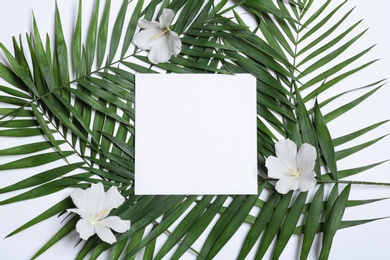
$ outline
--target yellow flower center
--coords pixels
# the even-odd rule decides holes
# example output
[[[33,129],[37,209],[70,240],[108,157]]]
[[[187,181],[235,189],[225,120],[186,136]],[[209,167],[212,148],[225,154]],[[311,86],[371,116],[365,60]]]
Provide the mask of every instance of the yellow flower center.
[[[98,214],[93,218],[92,217],[91,222],[93,225],[99,222],[103,217],[105,215],[109,212],[106,208],[105,210],[104,210]]]
[[[291,169],[290,171],[290,175],[296,178],[299,178],[301,175],[300,171],[296,169]]]
[[[152,39],[155,40],[165,35],[169,32],[168,28],[164,28],[164,30],[160,33],[154,36]]]

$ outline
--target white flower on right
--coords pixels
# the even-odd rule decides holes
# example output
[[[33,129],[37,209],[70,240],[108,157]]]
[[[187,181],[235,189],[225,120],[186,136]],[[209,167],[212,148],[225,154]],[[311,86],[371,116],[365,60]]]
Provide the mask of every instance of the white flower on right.
[[[279,141],[275,145],[276,156],[269,156],[266,160],[266,166],[268,170],[268,176],[271,178],[278,179],[275,187],[278,192],[282,194],[286,194],[291,190],[296,190],[307,191],[314,188],[316,184],[314,169],[316,157],[317,157],[316,149],[312,145],[305,143],[301,145],[299,150],[297,153],[297,145],[292,141],[288,139]]]
[[[138,26],[144,29],[140,32],[134,37],[133,42],[137,47],[143,50],[149,50],[148,58],[152,63],[156,64],[165,62],[169,60],[172,55],[177,56],[181,52],[182,44],[180,39],[176,33],[170,30],[170,25],[173,19],[175,14],[173,10],[165,8],[159,18],[159,22],[155,21],[151,22],[144,19],[139,19]]]

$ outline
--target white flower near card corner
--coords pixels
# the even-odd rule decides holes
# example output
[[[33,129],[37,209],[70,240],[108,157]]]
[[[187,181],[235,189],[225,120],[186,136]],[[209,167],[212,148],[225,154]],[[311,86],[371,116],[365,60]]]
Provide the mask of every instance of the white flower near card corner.
[[[110,229],[112,229],[117,232],[122,233],[130,229],[130,221],[121,219],[117,216],[108,216],[111,210],[120,206],[126,200],[118,191],[116,187],[111,187],[106,193],[101,182],[96,184],[92,184],[91,187],[85,190],[77,188],[70,194],[74,204],[77,208],[69,209],[66,211],[76,213],[82,218],[76,223],[76,229],[82,239],[85,240],[96,233],[101,240],[111,244],[116,242],[116,238]]]
[[[172,55],[177,56],[181,52],[182,44],[180,39],[176,33],[170,30],[170,25],[173,19],[175,14],[173,10],[164,8],[158,22],[155,21],[151,22],[144,19],[139,19],[138,26],[144,29],[140,32],[134,37],[133,42],[137,47],[143,50],[149,50],[148,58],[152,63],[156,64],[165,62],[169,60]]]
[[[297,153],[297,145],[292,141],[288,139],[279,141],[275,145],[276,156],[271,156],[266,159],[266,166],[268,170],[268,177],[278,180],[275,187],[278,192],[282,194],[286,194],[291,190],[296,190],[307,191],[314,188],[316,184],[314,169],[317,154],[316,150],[312,145],[305,143],[301,145],[299,150]]]

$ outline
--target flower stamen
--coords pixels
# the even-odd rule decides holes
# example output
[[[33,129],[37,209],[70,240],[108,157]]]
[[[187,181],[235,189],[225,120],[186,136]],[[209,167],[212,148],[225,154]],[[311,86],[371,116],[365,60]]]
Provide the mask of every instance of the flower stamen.
[[[168,28],[165,28],[162,32],[156,35],[151,39],[156,40],[167,34],[168,34],[169,31]]]
[[[104,210],[95,216],[91,221],[91,223],[95,224],[99,222],[109,211],[110,210],[105,209]]]
[[[291,169],[290,171],[290,175],[296,178],[299,178],[301,176],[301,172],[299,170],[295,169]]]

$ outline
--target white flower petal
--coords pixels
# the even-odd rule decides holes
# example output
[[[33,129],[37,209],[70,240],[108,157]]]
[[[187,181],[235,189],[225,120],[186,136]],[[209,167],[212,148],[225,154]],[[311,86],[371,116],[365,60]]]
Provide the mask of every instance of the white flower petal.
[[[163,63],[169,60],[172,55],[169,44],[169,40],[168,37],[164,36],[165,37],[160,37],[152,47],[148,55],[148,59],[154,64]]]
[[[312,172],[314,168],[317,155],[316,150],[312,145],[305,143],[301,145],[296,158],[298,168],[301,173]]]
[[[100,211],[102,210],[106,210],[110,211],[113,209],[118,207],[124,203],[125,199],[118,191],[117,188],[118,187],[112,186],[105,194],[103,201],[101,201],[101,206]]]
[[[86,191],[82,189],[78,188],[75,188],[71,194],[70,197],[71,197],[73,202],[77,208],[86,208],[88,204],[87,202],[86,195]]]
[[[96,233],[102,241],[106,242],[110,244],[116,242],[116,238],[110,229],[101,225],[99,224],[101,223],[97,223],[95,226]]]
[[[100,212],[100,205],[105,196],[105,193],[103,184],[99,182],[100,183],[94,184],[92,184],[90,188],[86,189],[86,199],[88,203],[86,209],[83,208],[81,209],[87,212],[93,216],[97,216]]]
[[[76,231],[78,232],[81,239],[86,240],[90,237],[95,234],[95,229],[91,222],[83,219],[81,219],[77,222],[76,227]]]
[[[102,240],[108,243],[114,243],[116,239],[110,228],[118,232],[124,232],[130,229],[130,221],[122,220],[117,216],[113,216],[105,218],[113,208],[119,207],[126,200],[118,191],[117,187],[113,186],[106,192],[104,191],[104,187],[102,183],[95,184],[92,184],[91,187],[86,189],[87,190],[76,189],[72,196],[79,205],[85,208],[71,208],[66,211],[71,212],[81,215],[81,219],[76,223],[76,229],[82,239],[86,240],[91,236],[97,233]]]
[[[165,8],[162,12],[159,18],[160,27],[163,28],[169,28],[170,25],[173,19],[175,14],[173,10]]]
[[[275,144],[275,151],[277,156],[286,167],[290,169],[297,169],[296,159],[297,151],[297,146],[294,142],[289,139],[284,139],[286,140],[281,140]]]
[[[290,177],[289,169],[279,160],[279,158],[273,156],[269,156],[266,160],[266,162],[265,163],[268,170],[268,177],[278,179]]]
[[[182,48],[182,44],[180,39],[177,33],[170,31],[168,35],[170,51],[175,57],[180,53]]]
[[[313,189],[315,186],[317,181],[316,180],[314,176],[314,172],[309,172],[311,173],[302,174],[298,181],[299,183],[299,189],[302,191],[307,191]]]
[[[160,24],[158,22],[154,21],[148,21],[143,18],[141,18],[138,22],[138,27],[145,29],[160,29]]]
[[[67,209],[67,212],[72,212],[77,214],[80,215],[81,218],[87,220],[89,220],[91,216],[89,215],[90,214],[81,209],[75,208],[71,208],[73,209]]]
[[[161,37],[155,37],[157,36],[161,33],[164,32],[160,29],[145,29],[137,34],[133,39],[133,43],[139,48],[143,50],[147,50],[151,49],[152,46],[156,44]]]
[[[130,229],[130,221],[126,220],[122,220],[120,217],[116,216],[110,216],[100,221],[99,224],[105,227],[110,228],[116,231],[117,232],[121,233],[125,232]]]
[[[278,192],[282,194],[286,194],[291,190],[297,190],[299,186],[298,183],[297,179],[294,177],[288,177],[290,178],[285,178],[281,179],[276,183],[275,187]]]

